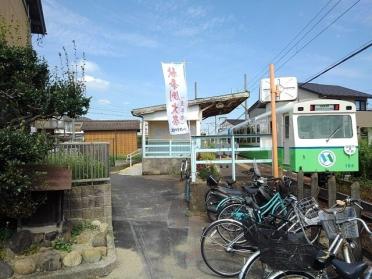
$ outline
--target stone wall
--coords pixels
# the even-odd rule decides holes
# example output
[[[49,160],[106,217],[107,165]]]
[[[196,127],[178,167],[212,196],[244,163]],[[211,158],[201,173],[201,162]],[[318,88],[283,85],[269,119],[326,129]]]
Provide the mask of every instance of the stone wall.
[[[85,220],[89,221],[96,220],[107,223],[111,228],[112,224],[112,215],[111,192],[111,184],[103,184],[101,185],[73,186],[71,190],[65,191],[64,204],[64,215],[66,219],[73,223],[77,223]]]
[[[181,163],[183,158],[143,158],[142,161],[142,172],[144,175],[159,174],[179,174],[180,172]]]

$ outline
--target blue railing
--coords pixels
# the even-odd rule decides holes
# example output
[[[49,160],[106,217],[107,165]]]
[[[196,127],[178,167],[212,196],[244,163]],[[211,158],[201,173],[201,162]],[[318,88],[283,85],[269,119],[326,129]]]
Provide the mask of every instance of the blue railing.
[[[190,157],[191,149],[190,140],[177,140],[155,139],[147,139],[144,146],[143,158],[175,158]]]

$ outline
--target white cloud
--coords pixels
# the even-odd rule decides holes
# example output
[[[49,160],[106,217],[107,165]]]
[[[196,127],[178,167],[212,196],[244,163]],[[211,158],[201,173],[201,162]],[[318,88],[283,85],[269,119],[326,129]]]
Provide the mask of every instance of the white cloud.
[[[203,8],[199,6],[200,7],[190,7],[187,9],[187,13],[192,17],[201,17],[206,15],[206,10]]]
[[[149,36],[139,33],[125,31],[126,29],[112,27],[110,33],[103,26],[97,25],[96,21],[91,20],[63,6],[62,1],[46,0],[43,3],[44,11],[48,33],[47,39],[55,44],[59,46],[68,44],[73,40],[75,40],[78,48],[89,54],[104,56],[119,57],[126,55],[125,51],[125,47],[136,46],[136,47],[153,48],[158,46],[158,42]]]
[[[98,103],[102,105],[107,105],[111,104],[111,101],[107,99],[100,99],[99,98]]]
[[[100,91],[106,91],[109,87],[110,83],[109,81],[94,77],[94,76],[89,75],[85,75],[84,80],[86,83],[86,85],[89,92],[89,90]]]

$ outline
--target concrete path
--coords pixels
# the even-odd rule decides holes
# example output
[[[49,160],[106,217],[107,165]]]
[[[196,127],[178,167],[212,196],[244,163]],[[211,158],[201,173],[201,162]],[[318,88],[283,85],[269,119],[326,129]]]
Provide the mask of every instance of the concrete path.
[[[187,210],[182,199],[182,184],[178,181],[178,177],[164,176],[126,176],[115,174],[111,176],[112,190],[113,216],[113,225],[118,257],[118,267],[106,278],[159,278],[163,279],[170,278],[220,278],[213,275],[205,265],[200,255],[200,237],[202,229],[206,224],[205,218],[197,216],[187,217]]]
[[[124,169],[118,172],[117,174],[123,175],[140,176],[142,175],[142,163],[139,163],[135,164],[130,167]]]

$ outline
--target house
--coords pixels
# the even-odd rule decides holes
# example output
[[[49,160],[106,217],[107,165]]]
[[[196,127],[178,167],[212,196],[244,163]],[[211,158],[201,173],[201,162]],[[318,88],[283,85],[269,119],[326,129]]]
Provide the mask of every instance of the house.
[[[348,101],[355,103],[357,112],[356,113],[356,119],[359,137],[368,138],[369,142],[372,142],[372,111],[367,108],[368,99],[372,99],[372,95],[367,93],[362,92],[341,86],[312,83],[298,83],[298,101],[303,101],[313,99],[336,99]],[[267,106],[270,106],[270,104],[261,103],[257,100],[248,110],[249,118],[253,118],[265,112]],[[285,102],[278,102],[277,105],[279,107],[287,103]]]
[[[117,157],[126,155],[135,151],[138,149],[137,140],[137,133],[140,129],[140,121],[136,120],[83,120],[82,124],[81,129],[84,134],[84,142],[108,142],[110,145],[110,155]]]
[[[46,29],[42,7],[41,0],[0,0],[0,25],[5,26],[7,32],[6,37],[7,42],[12,43],[10,44],[21,46],[25,46],[31,43],[31,34],[46,35]]]
[[[225,119],[219,126],[219,127],[218,131],[220,135],[220,133],[224,133],[230,128],[243,122],[244,122],[244,119]]]
[[[143,174],[162,174],[171,173],[175,170],[178,171],[182,158],[186,157],[190,157],[190,144],[191,136],[201,136],[201,121],[209,117],[226,114],[232,111],[249,97],[249,92],[245,91],[232,94],[223,95],[204,98],[197,98],[188,102],[187,118],[189,123],[190,133],[181,135],[170,135],[169,130],[166,108],[165,104],[149,107],[139,108],[132,110],[132,115],[142,119],[142,125],[148,125],[148,137],[142,132],[142,148],[143,152],[142,165],[142,170]],[[147,129],[141,129],[144,131]]]

